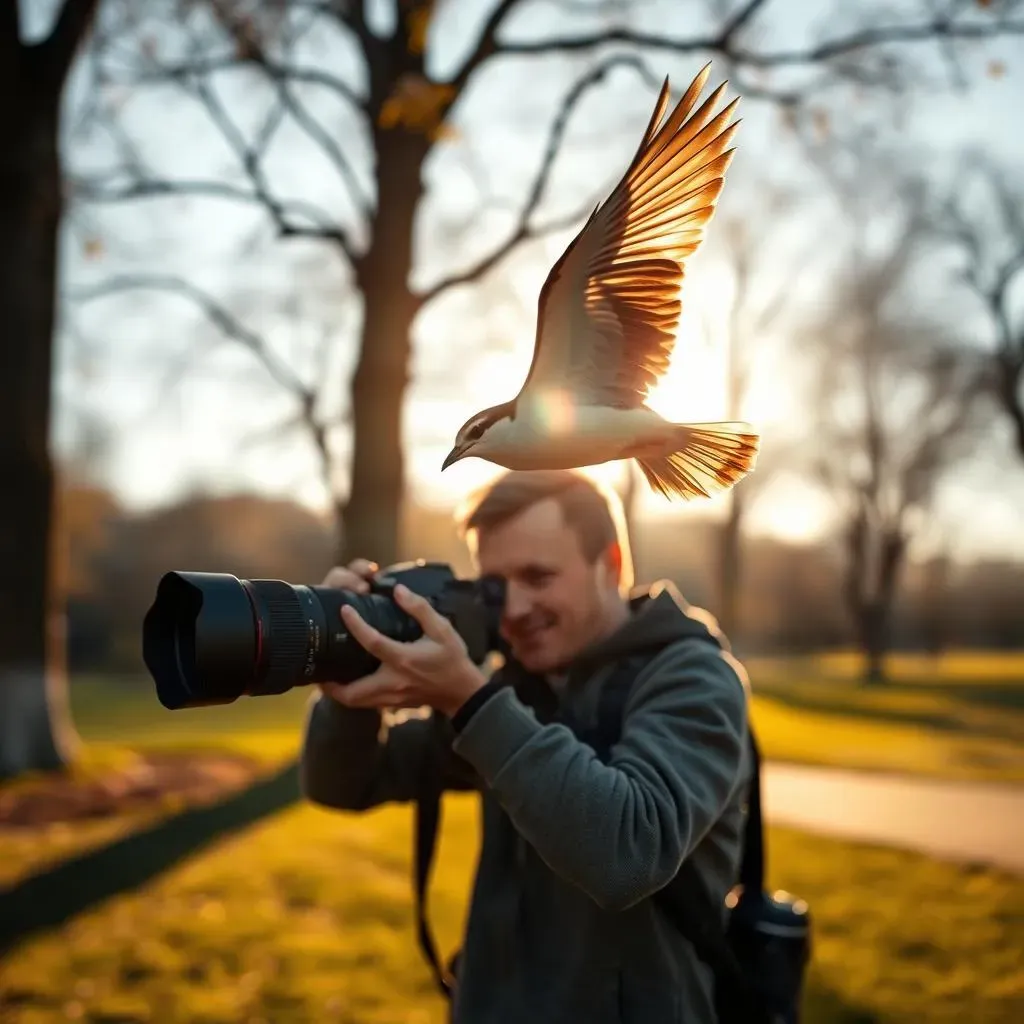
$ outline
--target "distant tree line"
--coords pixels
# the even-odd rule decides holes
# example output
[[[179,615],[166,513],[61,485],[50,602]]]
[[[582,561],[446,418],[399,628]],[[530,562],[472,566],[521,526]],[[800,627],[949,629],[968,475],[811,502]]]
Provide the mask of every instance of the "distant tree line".
[[[60,506],[68,540],[62,560],[68,593],[68,659],[72,672],[141,672],[141,622],[162,573],[171,568],[230,572],[243,577],[268,577],[308,583],[318,583],[332,560],[333,537],[331,520],[290,502],[252,496],[194,497],[147,514],[124,512],[110,496],[93,487],[74,487],[64,492]],[[747,583],[742,592],[743,654],[809,652],[854,644],[857,637],[842,596],[843,552],[826,545],[796,545],[767,538],[750,538],[746,545]],[[936,651],[951,647],[1004,648],[1024,645],[1019,610],[1024,604],[1024,564],[1009,562],[981,562],[958,567],[937,561],[910,563],[894,617],[892,637],[894,649]],[[636,555],[643,579],[671,578],[689,600],[715,613],[715,532],[719,527],[711,521],[645,522]],[[400,556],[447,559],[461,574],[472,571],[469,557],[446,510],[407,507]]]

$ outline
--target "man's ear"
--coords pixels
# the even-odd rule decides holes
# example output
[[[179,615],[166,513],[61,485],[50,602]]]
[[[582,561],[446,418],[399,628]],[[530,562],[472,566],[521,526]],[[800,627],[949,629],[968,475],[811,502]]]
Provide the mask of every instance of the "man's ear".
[[[623,563],[623,554],[621,546],[617,541],[612,541],[608,546],[605,552],[605,560],[608,566],[612,580],[617,587],[621,578]]]

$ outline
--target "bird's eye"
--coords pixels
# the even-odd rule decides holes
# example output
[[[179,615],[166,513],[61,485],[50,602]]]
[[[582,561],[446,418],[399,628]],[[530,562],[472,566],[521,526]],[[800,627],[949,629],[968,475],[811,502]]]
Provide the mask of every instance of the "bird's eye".
[[[473,441],[477,440],[482,436],[483,430],[483,424],[479,423],[474,425],[467,431],[467,440]]]

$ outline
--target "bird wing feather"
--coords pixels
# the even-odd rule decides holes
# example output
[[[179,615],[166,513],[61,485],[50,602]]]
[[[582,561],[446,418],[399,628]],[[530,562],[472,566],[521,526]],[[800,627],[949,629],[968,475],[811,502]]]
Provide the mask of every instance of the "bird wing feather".
[[[715,116],[712,111],[726,88],[724,81],[699,108],[694,109],[708,76],[710,64],[702,68],[662,125],[669,101],[669,84],[666,78],[649,123],[631,164],[604,204],[599,205],[553,267],[541,291],[534,357],[516,404],[558,389],[571,391],[577,401],[627,408],[641,405],[650,389],[669,365],[681,311],[680,295],[686,259],[698,249],[722,188],[733,151],[727,148],[740,122],[727,123],[738,101],[734,100]]]

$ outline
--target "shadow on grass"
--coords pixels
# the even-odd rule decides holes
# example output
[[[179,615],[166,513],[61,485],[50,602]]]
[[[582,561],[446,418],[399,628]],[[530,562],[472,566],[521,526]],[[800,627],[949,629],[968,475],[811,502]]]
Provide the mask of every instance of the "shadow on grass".
[[[112,896],[139,887],[188,856],[233,833],[299,801],[300,794],[297,762],[290,763],[273,775],[259,781],[243,791],[211,805],[188,810],[117,841],[62,862],[21,881],[0,894],[0,956],[38,932],[58,926]]]
[[[846,687],[832,689],[827,685],[815,690],[771,682],[755,687],[755,693],[779,704],[797,710],[839,715],[861,720],[923,727],[950,734],[965,733],[996,739],[1017,740],[1021,728],[1013,715],[1005,718],[994,717],[985,724],[967,720],[953,711],[926,711],[918,709],[875,704],[850,698],[850,689]],[[934,694],[951,698],[965,705],[975,704],[989,708],[1013,711],[1024,709],[1024,687],[921,685],[907,686],[887,684],[871,692],[896,696],[906,694]]]
[[[1024,683],[1002,684],[960,683],[922,683],[912,687],[906,687],[907,691],[930,693],[944,695],[967,704],[973,704],[988,708],[1020,710],[1024,710]]]

